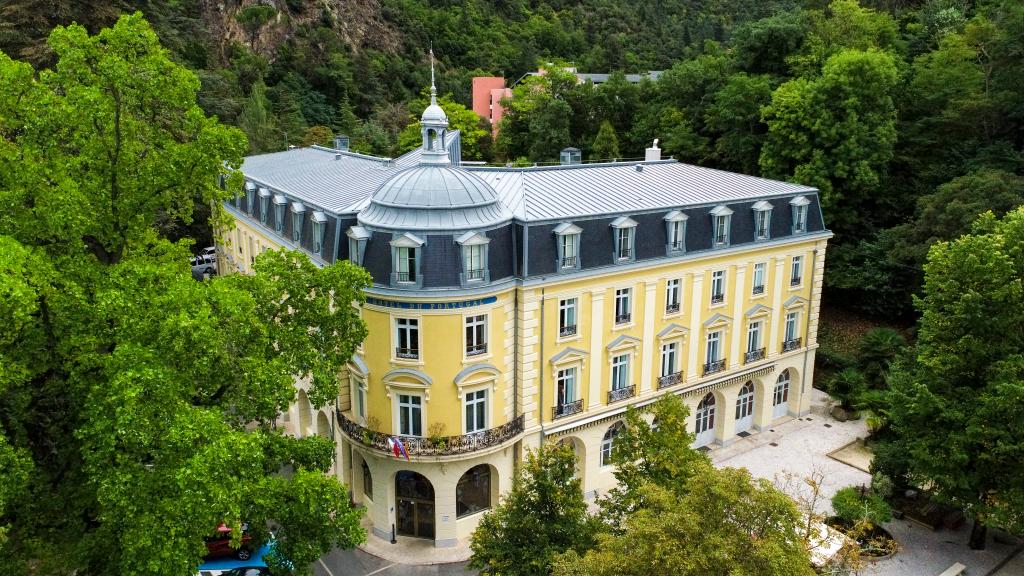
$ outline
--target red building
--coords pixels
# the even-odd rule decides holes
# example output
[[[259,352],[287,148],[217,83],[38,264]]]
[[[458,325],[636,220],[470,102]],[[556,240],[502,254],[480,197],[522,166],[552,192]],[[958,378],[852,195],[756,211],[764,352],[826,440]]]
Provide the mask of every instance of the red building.
[[[500,103],[502,98],[511,97],[513,91],[505,86],[505,79],[501,77],[474,77],[472,81],[472,109],[480,116],[487,119],[491,122],[493,136],[497,136],[498,124],[504,113],[504,108]]]

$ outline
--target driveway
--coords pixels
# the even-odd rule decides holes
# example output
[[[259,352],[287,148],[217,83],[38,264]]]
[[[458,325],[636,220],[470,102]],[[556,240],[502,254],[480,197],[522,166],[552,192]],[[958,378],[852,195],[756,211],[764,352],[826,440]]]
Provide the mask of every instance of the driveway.
[[[314,564],[314,575],[319,576],[444,576],[450,575],[459,576],[474,575],[478,572],[466,568],[466,562],[451,564],[419,565],[409,565],[396,563],[378,558],[358,549],[351,550],[335,550],[325,556],[318,562]]]

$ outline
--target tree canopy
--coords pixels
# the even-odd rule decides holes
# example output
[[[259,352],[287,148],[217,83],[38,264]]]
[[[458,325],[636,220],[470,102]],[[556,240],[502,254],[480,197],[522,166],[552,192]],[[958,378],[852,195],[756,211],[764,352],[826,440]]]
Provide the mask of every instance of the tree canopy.
[[[38,70],[0,54],[0,203],[8,207],[0,218],[0,341],[0,523],[0,559],[7,573],[195,574],[208,537],[222,522],[238,530],[244,521],[259,542],[273,529],[278,539],[273,564],[302,570],[333,545],[352,546],[365,537],[342,484],[326,473],[333,460],[333,446],[326,438],[287,438],[273,427],[273,420],[294,401],[296,376],[310,381],[310,399],[320,407],[337,396],[336,376],[366,332],[351,303],[360,301],[368,275],[348,263],[319,268],[297,253],[269,252],[257,258],[254,274],[194,282],[188,264],[189,242],[169,240],[167,230],[192,219],[195,204],[214,205],[213,222],[223,230],[227,221],[219,204],[240,192],[239,164],[246,147],[244,135],[206,115],[197,107],[198,78],[170,58],[147,23],[136,13],[91,37],[80,25],[54,29],[49,43],[57,58],[54,69]]]

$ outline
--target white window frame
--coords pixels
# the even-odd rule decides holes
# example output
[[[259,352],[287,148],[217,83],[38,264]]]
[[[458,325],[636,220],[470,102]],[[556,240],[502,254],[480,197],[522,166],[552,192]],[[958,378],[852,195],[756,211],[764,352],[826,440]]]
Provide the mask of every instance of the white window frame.
[[[466,434],[487,431],[489,423],[489,414],[488,387],[467,391],[463,395],[463,417],[464,433]],[[477,422],[478,417],[483,422]]]
[[[571,338],[579,335],[579,328],[578,323],[579,319],[578,310],[578,299],[575,297],[566,298],[560,299],[558,304],[559,310],[558,320],[559,324],[559,338]]]
[[[467,358],[473,357],[474,358],[488,354],[488,313],[468,315],[464,317],[464,353]]]
[[[324,238],[326,228],[327,218],[323,212],[316,211],[311,215],[312,233],[312,253],[318,256],[323,256]]]
[[[714,330],[708,332],[706,338],[706,343],[705,364],[710,364],[721,360],[722,352],[723,334],[723,330]]]
[[[293,202],[291,205],[292,221],[292,232],[291,236],[292,242],[300,246],[302,242],[302,234],[304,223],[304,215],[306,210],[304,205],[298,202]]]
[[[679,372],[679,351],[680,349],[679,342],[664,342],[661,347],[661,363],[660,376],[665,377]]]
[[[351,226],[346,231],[346,236],[348,239],[349,255],[348,260],[358,265],[362,265],[368,240],[373,235],[370,231],[361,226]]]
[[[398,283],[405,283],[416,284],[418,276],[416,271],[418,262],[417,252],[418,248],[401,246],[403,247],[396,247],[396,258],[397,266],[396,271],[399,275]],[[402,274],[407,275],[403,281]]]
[[[557,238],[556,245],[557,256],[556,263],[556,270],[560,272],[569,272],[581,269],[580,255],[579,251],[580,247],[581,228],[569,222],[565,222],[555,227],[554,232]]]
[[[758,262],[753,265],[752,282],[751,289],[752,297],[759,297],[764,295],[766,291],[766,284],[767,264],[764,262]]]
[[[770,239],[771,235],[771,226],[772,204],[766,201],[759,201],[754,204],[752,208],[754,212],[754,231],[755,241],[762,241]]]
[[[247,211],[250,216],[254,214],[255,206],[256,192],[257,188],[255,184],[251,182],[246,182],[245,186],[246,196],[246,205]]]
[[[807,227],[808,207],[811,201],[804,196],[799,196],[791,200],[790,204],[792,208],[792,235],[807,233]]]
[[[478,232],[467,232],[455,240],[461,247],[462,268],[460,279],[463,286],[478,283],[490,282],[488,262],[488,256],[490,239],[485,234]]]
[[[721,305],[725,304],[726,286],[726,270],[717,270],[712,272],[711,276],[710,291],[711,289],[710,300],[712,306]],[[716,302],[716,296],[718,297]]]
[[[784,326],[784,342],[794,340],[799,336],[799,311],[791,311],[786,314]]]
[[[790,287],[798,287],[803,285],[803,255],[798,255],[791,258],[791,270]]]
[[[557,370],[555,382],[555,405],[558,406],[569,404],[579,399],[579,367],[575,366],[567,366]],[[563,393],[559,398],[559,392],[560,388],[564,390],[568,389],[572,391],[571,398],[569,398],[570,395]]]
[[[394,317],[395,342],[394,351],[394,357],[399,361],[405,360],[418,361],[422,360],[422,340],[420,332],[420,318],[416,317]],[[399,356],[399,350],[415,350],[415,352],[404,352],[409,356]],[[416,348],[414,348],[408,344],[412,344],[415,338]],[[403,347],[403,343],[408,345]],[[403,339],[403,332],[405,336]]]
[[[396,428],[400,436],[423,437],[424,425],[424,399],[422,395],[408,392],[399,392],[396,397],[397,411],[396,417],[397,419]],[[405,430],[402,426],[403,412],[407,410],[409,414],[409,428]],[[418,420],[419,426],[418,434],[414,423]],[[412,399],[419,400],[413,403]],[[408,402],[403,400],[408,398]],[[414,414],[417,417],[413,419]]]
[[[260,187],[258,191],[260,208],[259,213],[260,224],[267,225],[271,194],[266,188]]]
[[[611,458],[615,439],[621,431],[621,423],[616,423],[609,427],[602,439],[601,443],[600,462],[600,467],[606,467],[612,465]]]
[[[615,292],[614,309],[614,316],[615,326],[627,325],[632,323],[632,287],[617,288]]]
[[[282,195],[275,195],[273,199],[275,216],[274,225],[274,229],[277,234],[282,235],[284,234],[284,219],[287,206],[287,199]]]
[[[761,320],[753,320],[748,323],[747,342],[747,353],[754,352],[762,348],[763,336],[763,326]]]
[[[613,252],[613,260],[616,262],[628,262],[636,260],[635,241],[635,229],[638,223],[627,216],[621,216],[612,221],[611,226],[613,230],[613,239],[614,243]]]
[[[711,210],[713,234],[712,237],[712,246],[717,248],[730,246],[731,234],[731,218],[733,211],[724,205],[720,205]]]
[[[686,224],[689,217],[679,209],[668,213],[664,218],[666,225],[666,255],[672,255],[683,254],[686,250]]]
[[[620,390],[628,387],[630,378],[630,362],[631,352],[613,356],[611,360],[610,383],[610,390]]]
[[[666,280],[666,294],[665,315],[681,313],[682,306],[681,295],[682,280],[678,278],[675,278]]]

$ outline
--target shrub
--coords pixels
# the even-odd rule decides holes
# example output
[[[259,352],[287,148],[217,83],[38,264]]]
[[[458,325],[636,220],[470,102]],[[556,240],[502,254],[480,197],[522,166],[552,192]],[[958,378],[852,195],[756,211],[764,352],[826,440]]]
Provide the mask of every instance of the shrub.
[[[902,335],[894,329],[886,327],[877,327],[866,332],[860,341],[858,352],[858,364],[872,387],[884,387],[884,378],[889,369],[889,365],[905,346],[906,342]]]
[[[844,369],[831,377],[826,384],[827,390],[834,398],[840,402],[843,407],[848,409],[852,407],[867,388],[867,383],[862,373],[857,369],[852,367]]]
[[[837,517],[852,525],[866,520],[870,525],[879,525],[890,520],[892,516],[892,510],[886,501],[878,494],[870,490],[851,486],[838,491],[832,500],[833,508]]]

